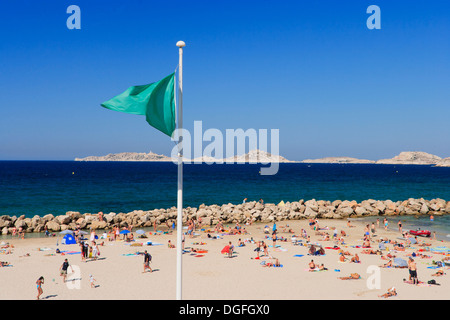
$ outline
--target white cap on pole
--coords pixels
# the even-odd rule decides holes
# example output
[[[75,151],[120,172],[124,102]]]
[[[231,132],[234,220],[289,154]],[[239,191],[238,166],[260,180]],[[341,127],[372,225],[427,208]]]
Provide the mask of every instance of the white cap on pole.
[[[175,45],[179,47],[179,85],[177,121],[178,133],[179,140],[178,147],[178,182],[177,205],[177,251],[176,286],[176,300],[182,300],[182,249],[183,245],[182,240],[183,233],[182,232],[183,228],[182,224],[183,218],[183,153],[182,142],[183,138],[182,133],[183,124],[182,117],[182,102],[183,84],[182,86],[183,74],[182,62],[183,48],[185,45],[185,41],[178,41]]]

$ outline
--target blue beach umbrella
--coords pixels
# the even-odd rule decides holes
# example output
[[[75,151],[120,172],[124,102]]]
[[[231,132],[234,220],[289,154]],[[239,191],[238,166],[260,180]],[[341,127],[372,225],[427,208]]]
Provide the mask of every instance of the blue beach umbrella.
[[[145,231],[141,229],[139,230],[137,230],[136,233],[139,234],[145,234]]]
[[[131,232],[128,230],[122,230],[122,232],[121,230],[119,234],[127,234]]]

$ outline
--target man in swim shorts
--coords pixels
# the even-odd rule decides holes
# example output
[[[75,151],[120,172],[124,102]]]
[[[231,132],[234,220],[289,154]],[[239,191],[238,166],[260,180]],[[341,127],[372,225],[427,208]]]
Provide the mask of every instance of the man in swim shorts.
[[[417,271],[416,263],[412,257],[410,257],[408,262],[408,266],[410,275],[410,280],[412,280],[413,284],[418,284]]]

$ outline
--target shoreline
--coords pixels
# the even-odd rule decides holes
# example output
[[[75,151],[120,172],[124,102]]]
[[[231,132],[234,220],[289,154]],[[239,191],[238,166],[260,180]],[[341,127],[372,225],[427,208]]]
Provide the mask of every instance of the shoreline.
[[[203,224],[212,226],[221,221],[225,223],[245,223],[249,221],[255,222],[270,223],[274,221],[291,221],[309,219],[335,219],[339,220],[353,218],[377,217],[428,216],[440,216],[450,214],[450,202],[439,198],[430,200],[411,198],[403,201],[379,200],[368,199],[360,202],[344,200],[328,201],[311,199],[306,201],[302,200],[291,202],[281,201],[277,204],[252,201],[239,204],[207,205],[203,204],[198,207],[189,207],[183,208],[183,225],[190,218],[201,220]],[[126,213],[98,213],[94,214],[69,211],[65,214],[56,216],[49,214],[42,216],[36,215],[32,218],[27,218],[23,215],[19,217],[6,215],[0,216],[0,229],[2,235],[9,235],[20,230],[26,233],[42,233],[47,229],[50,233],[78,229],[110,229],[114,226],[125,227],[133,226],[141,228],[159,226],[165,226],[169,228],[176,224],[177,210],[175,206],[167,209],[141,210],[136,210]]]

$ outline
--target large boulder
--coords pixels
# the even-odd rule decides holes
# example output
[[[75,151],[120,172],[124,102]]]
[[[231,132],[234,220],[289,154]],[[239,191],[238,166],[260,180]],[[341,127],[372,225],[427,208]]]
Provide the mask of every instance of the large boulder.
[[[60,215],[56,217],[60,225],[61,224],[69,224],[72,220],[71,216],[67,215]]]
[[[52,221],[48,221],[46,224],[47,229],[50,231],[54,231],[56,232],[61,230],[61,228],[59,224],[53,220]]]

